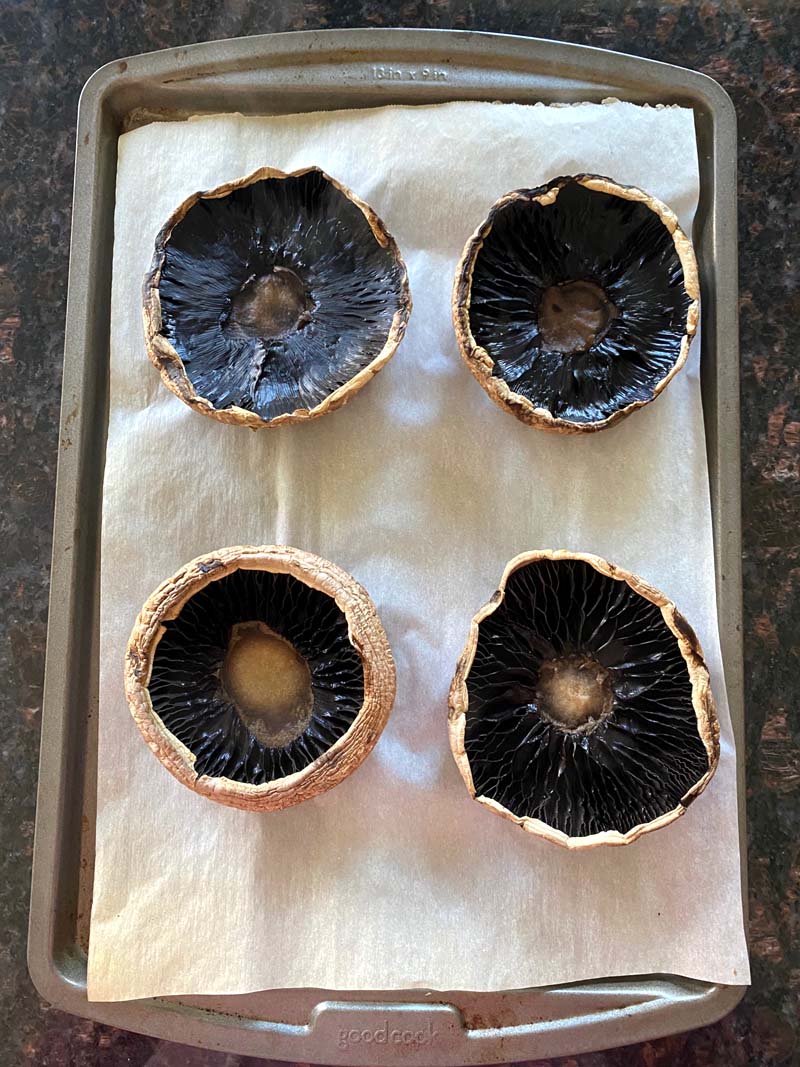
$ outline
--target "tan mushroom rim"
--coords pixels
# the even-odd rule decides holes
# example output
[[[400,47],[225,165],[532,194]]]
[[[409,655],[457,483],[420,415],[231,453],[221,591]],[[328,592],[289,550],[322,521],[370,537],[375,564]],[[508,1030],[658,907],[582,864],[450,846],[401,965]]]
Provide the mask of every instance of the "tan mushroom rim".
[[[184,785],[220,803],[251,811],[277,811],[323,793],[349,776],[370,753],[387,722],[395,697],[395,669],[390,647],[373,603],[359,583],[338,566],[314,554],[286,546],[229,547],[193,560],[155,590],[142,608],[129,639],[125,662],[125,690],[131,713],[144,738],[164,766]],[[148,688],[155,652],[167,621],[177,617],[188,600],[205,587],[241,568],[287,574],[333,598],[347,620],[350,643],[358,650],[363,666],[365,699],[349,730],[311,764],[294,774],[260,785],[196,775],[194,754],[167,729],[153,707]]]
[[[412,306],[407,270],[396,242],[375,212],[346,187],[317,167],[307,167],[288,173],[265,166],[246,177],[230,182],[212,190],[198,192],[187,198],[171,215],[157,235],[152,263],[143,283],[143,311],[146,346],[149,358],[158,369],[167,388],[196,411],[225,423],[243,425],[254,429],[310,420],[340,408],[378,373],[394,354],[405,333]],[[162,315],[159,288],[166,247],[176,226],[199,200],[225,197],[234,190],[265,179],[282,179],[301,176],[310,172],[318,172],[356,206],[363,213],[378,244],[389,251],[402,272],[398,307],[383,348],[368,365],[312,408],[299,408],[266,421],[254,412],[235,406],[219,409],[195,391],[178,352],[161,333]]]
[[[651,831],[667,825],[683,815],[687,807],[705,788],[715,771],[719,760],[719,725],[711,692],[709,677],[699,642],[691,627],[669,599],[642,579],[595,555],[559,550],[539,550],[520,554],[507,564],[498,589],[491,599],[473,618],[467,643],[458,663],[449,694],[449,735],[451,748],[458,767],[471,796],[492,811],[516,823],[528,832],[570,849],[585,849],[603,845],[627,845]],[[708,770],[681,799],[677,807],[653,820],[636,826],[625,833],[611,830],[583,837],[571,837],[538,819],[517,816],[494,800],[476,795],[465,745],[465,727],[469,701],[467,681],[476,651],[480,623],[495,611],[503,601],[508,578],[520,568],[543,560],[578,560],[586,562],[602,574],[626,583],[637,593],[659,607],[665,622],[675,637],[687,666],[692,688],[692,703],[696,714],[698,731],[708,755]]]
[[[496,403],[525,423],[539,429],[565,434],[590,433],[611,426],[659,395],[685,363],[699,321],[699,287],[697,263],[691,242],[681,229],[676,216],[668,206],[641,189],[621,185],[606,177],[583,174],[563,177],[538,189],[513,191],[500,198],[491,208],[487,217],[467,242],[456,270],[452,298],[452,310],[455,332],[462,356],[472,374]],[[503,379],[492,374],[494,363],[486,349],[478,345],[471,331],[470,312],[472,278],[477,257],[494,223],[495,217],[510,203],[520,200],[548,205],[554,203],[562,187],[574,181],[592,190],[643,203],[656,213],[672,237],[684,274],[683,284],[690,301],[678,358],[668,373],[658,382],[651,398],[634,402],[614,412],[604,420],[584,424],[555,417],[546,409],[537,407],[525,397],[513,391]]]

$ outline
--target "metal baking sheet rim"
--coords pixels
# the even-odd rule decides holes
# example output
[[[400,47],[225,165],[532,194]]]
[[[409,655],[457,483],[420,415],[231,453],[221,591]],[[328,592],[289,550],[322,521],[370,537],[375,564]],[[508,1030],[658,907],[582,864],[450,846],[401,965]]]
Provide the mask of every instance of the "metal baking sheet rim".
[[[499,994],[301,992],[314,1002],[303,1023],[291,1016],[296,990],[269,991],[236,997],[161,998],[109,1004],[87,1001],[85,952],[94,850],[97,623],[100,506],[107,411],[107,360],[116,145],[120,130],[133,123],[206,111],[269,112],[463,99],[571,101],[617,96],[638,102],[680,103],[695,109],[701,177],[700,230],[696,235],[703,287],[703,380],[723,660],[736,739],[741,855],[746,856],[744,795],[736,208],[736,118],[730,98],[715,81],[694,71],[599,49],[522,37],[448,30],[369,29],[296,32],[201,44],[117,60],[99,69],[85,85],[79,104],[74,198],[45,683],[28,954],[30,973],[41,996],[58,1008],[108,1024],[206,1048],[276,1059],[374,1067],[412,1061],[440,1067],[570,1055],[654,1038],[714,1022],[740,1002],[745,986],[716,986],[671,976],[635,976]],[[502,1000],[506,1015],[515,999],[530,1013],[509,1023],[496,1013]]]

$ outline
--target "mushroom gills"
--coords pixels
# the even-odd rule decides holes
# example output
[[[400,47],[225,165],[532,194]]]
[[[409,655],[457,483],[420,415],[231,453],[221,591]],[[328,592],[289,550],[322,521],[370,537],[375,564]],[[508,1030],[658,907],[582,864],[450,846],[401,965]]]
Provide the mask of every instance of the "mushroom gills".
[[[166,240],[158,286],[161,309],[161,334],[175,350],[196,393],[219,411],[233,407],[258,414],[265,422],[298,410],[312,410],[376,359],[387,343],[397,312],[409,303],[405,271],[394,243],[387,238],[385,246],[374,233],[363,211],[320,170],[311,170],[303,174],[265,178],[238,187],[219,197],[199,198],[174,227]]]
[[[672,810],[709,769],[709,756],[698,730],[689,671],[675,634],[668,628],[660,608],[623,582],[600,573],[583,560],[542,560],[521,567],[509,576],[502,602],[480,622],[474,657],[466,681],[468,697],[464,743],[476,795],[494,800],[517,817],[537,819],[573,838],[614,830],[624,833]]]
[[[561,178],[544,188],[560,186],[555,197],[543,203],[536,198],[543,190],[521,191],[491,214],[491,224],[475,256],[470,288],[469,323],[474,340],[493,360],[492,375],[503,380],[513,392],[556,418],[575,424],[601,423],[630,405],[649,402],[682,355],[690,299],[685,289],[683,269],[672,234],[655,211],[644,202],[588,188],[577,180]]]
[[[364,668],[358,651],[350,642],[346,618],[331,597],[287,574],[241,569],[205,586],[187,601],[176,618],[166,622],[154,654],[149,690],[153,708],[167,729],[194,754],[196,774],[259,785],[301,771],[336,743],[352,725],[364,699]]]

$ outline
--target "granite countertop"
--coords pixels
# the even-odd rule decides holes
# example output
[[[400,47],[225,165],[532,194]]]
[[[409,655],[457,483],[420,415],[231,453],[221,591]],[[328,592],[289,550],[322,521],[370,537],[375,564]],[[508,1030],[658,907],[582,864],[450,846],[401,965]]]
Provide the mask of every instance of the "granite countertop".
[[[399,25],[503,31],[612,48],[695,68],[718,79],[734,99],[739,119],[739,205],[748,817],[752,986],[736,1011],[713,1027],[638,1046],[559,1061],[565,1067],[628,1065],[774,1065],[800,1062],[800,699],[798,586],[800,582],[800,147],[800,6],[793,0],[675,2],[651,0],[429,0],[279,0],[271,5],[248,0],[143,0],[135,5],[116,0],[0,0],[0,143],[3,147],[0,189],[0,535],[5,552],[0,601],[2,693],[0,911],[0,1060],[3,1065],[201,1065],[255,1067],[263,1061],[206,1052],[102,1026],[55,1011],[41,1001],[27,976],[25,950],[42,690],[77,98],[91,71],[116,57],[209,39],[309,28]]]

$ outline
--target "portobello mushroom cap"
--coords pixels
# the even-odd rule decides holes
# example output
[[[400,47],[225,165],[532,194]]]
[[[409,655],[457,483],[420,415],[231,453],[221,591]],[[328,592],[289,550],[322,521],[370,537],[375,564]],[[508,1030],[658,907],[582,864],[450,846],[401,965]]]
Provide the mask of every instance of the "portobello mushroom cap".
[[[454,280],[453,320],[460,351],[469,369],[495,402],[531,427],[563,433],[591,432],[606,428],[656,398],[685,363],[699,316],[699,286],[695,254],[673,211],[650,194],[596,175],[559,176],[539,188],[515,190],[498,200],[465,246]]]
[[[146,601],[130,636],[125,663],[125,690],[132,715],[143,736],[162,763],[184,785],[223,804],[252,811],[276,811],[327,791],[354,771],[372,750],[388,718],[395,695],[395,666],[382,624],[366,591],[340,567],[313,554],[285,546],[239,546],[198,557],[165,582]]]
[[[143,297],[146,349],[167,387],[194,410],[221,421],[257,428],[312,419],[340,407],[390,360],[404,334],[411,308],[407,272],[396,243],[373,210],[333,178],[314,166],[288,174],[268,167],[215,189],[190,195],[172,214],[157,236],[152,265],[144,280]]]
[[[678,818],[705,788],[719,761],[719,726],[700,644],[691,627],[666,596],[636,576],[594,555],[548,550],[520,554],[507,565],[497,592],[473,619],[468,641],[456,669],[449,696],[449,732],[452,751],[470,794],[483,805],[545,839],[575,849],[605,844],[624,845]]]

